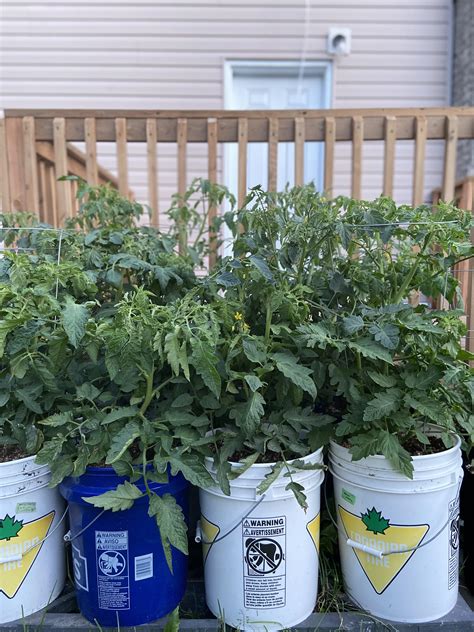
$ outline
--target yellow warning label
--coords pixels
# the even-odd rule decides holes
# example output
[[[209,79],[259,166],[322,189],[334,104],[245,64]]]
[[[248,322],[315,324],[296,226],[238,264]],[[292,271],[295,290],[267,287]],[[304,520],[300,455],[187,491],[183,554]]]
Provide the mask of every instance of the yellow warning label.
[[[205,562],[210,549],[212,543],[217,537],[221,529],[218,526],[207,519],[201,514],[201,529],[203,537],[203,544],[202,542],[203,549],[203,557]]]
[[[16,595],[37,557],[42,545],[35,546],[46,537],[54,518],[55,512],[52,512],[38,519],[25,523],[7,515],[0,522],[0,590],[10,599]],[[10,559],[20,555],[28,551],[19,561]]]
[[[381,559],[369,553],[354,548],[352,549],[364,572],[375,591],[380,595],[391,584],[416,552],[407,550],[420,545],[429,529],[429,525],[404,525],[392,524],[374,509],[368,511],[362,516],[358,516],[339,506],[339,512],[347,537],[360,544],[385,552],[397,551],[396,554],[386,556]]]
[[[315,518],[308,522],[306,526],[307,530],[311,537],[315,546],[317,552],[319,553],[319,549],[320,527],[320,514],[318,513]]]

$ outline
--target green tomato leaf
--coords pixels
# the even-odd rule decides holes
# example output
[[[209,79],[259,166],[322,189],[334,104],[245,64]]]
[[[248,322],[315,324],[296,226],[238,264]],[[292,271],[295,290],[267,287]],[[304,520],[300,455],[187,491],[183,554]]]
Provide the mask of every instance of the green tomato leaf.
[[[373,399],[369,401],[363,415],[364,421],[372,421],[384,418],[399,409],[402,393],[399,389],[390,389],[384,392],[377,393]]]
[[[355,333],[364,327],[364,321],[362,317],[356,315],[350,316],[343,319],[342,325],[344,333],[348,335]]]
[[[175,376],[178,376],[180,371],[179,350],[179,330],[166,334],[165,340],[164,349],[167,355],[167,359]]]
[[[112,268],[107,271],[105,275],[105,281],[111,285],[116,288],[120,288],[122,284],[123,277],[121,272],[116,269]]]
[[[246,471],[253,465],[257,462],[258,458],[261,456],[259,452],[256,452],[239,461],[239,467],[235,468],[236,467],[232,468],[229,474],[229,479],[233,480],[235,479]]]
[[[207,346],[200,340],[192,339],[192,354],[191,359],[196,371],[201,377],[205,384],[216,397],[219,398],[221,391],[221,378],[216,368],[217,359],[208,346]]]
[[[438,400],[433,399],[421,392],[416,392],[415,394],[407,393],[404,398],[405,403],[419,413],[424,416],[435,422],[440,422],[444,421],[446,417],[445,413]]]
[[[170,455],[167,459],[170,465],[172,475],[176,475],[180,471],[183,475],[191,484],[201,488],[206,488],[214,486],[215,482],[210,474],[201,462],[197,455],[189,454],[185,454],[178,456]]]
[[[110,448],[108,451],[106,459],[106,464],[112,464],[118,461],[131,444],[140,436],[140,428],[135,421],[130,421],[125,426],[125,427],[112,437]]]
[[[78,304],[69,299],[65,307],[62,311],[62,323],[69,340],[72,345],[77,348],[80,342],[85,335],[86,325],[89,318],[89,311],[84,305]]]
[[[355,342],[348,342],[348,347],[354,351],[358,352],[363,356],[369,359],[376,360],[382,360],[387,363],[393,364],[393,359],[389,351],[373,339],[367,338],[362,338]]]
[[[159,530],[165,556],[168,566],[172,573],[172,556],[171,545],[186,555],[188,554],[188,550],[187,529],[185,519],[181,508],[170,494],[166,494],[161,497],[154,493],[152,493],[149,500],[149,517],[155,517]]]
[[[169,615],[163,630],[163,632],[179,632],[180,625],[179,612],[179,606],[177,606]]]
[[[266,354],[264,345],[259,341],[255,339],[249,337],[243,339],[243,349],[246,356],[251,362],[263,365],[266,361]]]
[[[90,383],[84,383],[76,388],[76,392],[78,399],[82,400],[86,400],[93,401],[100,395],[100,391],[94,385]]]
[[[292,491],[298,503],[305,512],[308,508],[307,499],[304,490],[305,488],[301,484],[292,481],[284,488],[287,490]]]
[[[109,412],[104,418],[101,422],[101,425],[107,425],[121,419],[128,418],[136,416],[137,412],[137,408],[133,406],[129,406],[131,407],[126,407],[118,408]]]
[[[266,474],[264,478],[258,487],[257,490],[259,494],[264,494],[268,490],[272,483],[276,481],[280,474],[284,464],[282,460],[273,465],[271,471],[267,474]]]
[[[246,375],[244,378],[250,389],[254,392],[263,387],[264,385],[258,377],[254,375]]]
[[[240,285],[240,281],[235,275],[230,272],[223,272],[216,277],[216,283],[223,286],[227,288],[230,287],[234,287]]]
[[[251,255],[249,258],[250,263],[255,267],[266,280],[273,282],[274,278],[272,272],[263,258],[257,255]]]
[[[275,361],[277,369],[294,384],[311,395],[311,397],[316,398],[317,394],[317,389],[312,377],[313,371],[298,363],[298,359],[289,352],[279,352],[271,355],[271,358]]]
[[[260,421],[264,414],[264,407],[265,401],[262,395],[257,392],[255,392],[250,395],[248,401],[237,405],[230,410],[230,418],[235,419],[236,423],[248,437],[254,435],[258,428],[260,423]]]
[[[61,459],[57,460],[50,464],[51,472],[51,478],[49,484],[51,487],[55,487],[61,483],[63,479],[72,474],[74,469],[74,465],[72,459],[68,456],[62,455]]]
[[[382,374],[384,373],[378,373],[374,371],[367,371],[367,373],[372,380],[378,385],[385,388],[389,388],[393,387],[397,383],[397,379],[393,376]]]
[[[91,497],[83,497],[84,501],[96,507],[115,512],[129,509],[132,507],[135,500],[144,496],[137,486],[126,481],[122,484],[119,484],[115,490],[111,490],[100,495]]]
[[[424,371],[420,371],[416,373],[408,373],[405,378],[405,383],[409,388],[421,390],[425,390],[429,388],[441,378],[442,374],[441,370],[437,366],[432,366]]]
[[[391,350],[396,349],[398,345],[399,341],[399,328],[391,324],[386,324],[382,326],[375,323],[369,328],[369,332],[373,334],[376,341],[381,343],[380,344],[384,347]]]
[[[180,395],[175,399],[174,399],[171,405],[172,408],[178,408],[189,407],[195,399],[188,393],[184,393]]]
[[[60,427],[68,424],[73,421],[73,417],[72,412],[68,411],[62,413],[54,414],[44,419],[38,421],[40,424],[52,427]]]

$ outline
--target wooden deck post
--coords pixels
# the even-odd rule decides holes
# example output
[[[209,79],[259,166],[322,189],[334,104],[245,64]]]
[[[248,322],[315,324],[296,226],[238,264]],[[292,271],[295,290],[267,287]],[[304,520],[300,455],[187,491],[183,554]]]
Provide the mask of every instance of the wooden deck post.
[[[6,153],[8,168],[9,186],[10,208],[5,210],[10,212],[27,210],[27,199],[25,165],[25,148],[23,140],[23,129],[22,118],[18,117],[9,117],[5,119],[5,137]]]

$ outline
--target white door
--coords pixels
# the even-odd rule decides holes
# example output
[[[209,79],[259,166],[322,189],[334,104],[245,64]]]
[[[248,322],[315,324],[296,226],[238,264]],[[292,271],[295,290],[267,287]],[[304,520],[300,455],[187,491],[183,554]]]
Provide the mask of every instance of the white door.
[[[229,62],[227,69],[226,84],[226,108],[242,110],[251,109],[320,109],[330,107],[330,63],[306,63],[302,73],[300,63],[284,62],[252,62]],[[247,184],[249,188],[260,184],[266,190],[268,181],[268,143],[248,143]],[[305,167],[304,174],[305,182],[313,181],[318,189],[322,188],[323,164],[324,154],[323,143],[305,143]],[[288,184],[294,185],[294,143],[279,143],[278,154],[278,174],[277,186],[280,191]],[[237,145],[228,146],[225,156],[225,178],[227,186],[235,193],[237,189]]]

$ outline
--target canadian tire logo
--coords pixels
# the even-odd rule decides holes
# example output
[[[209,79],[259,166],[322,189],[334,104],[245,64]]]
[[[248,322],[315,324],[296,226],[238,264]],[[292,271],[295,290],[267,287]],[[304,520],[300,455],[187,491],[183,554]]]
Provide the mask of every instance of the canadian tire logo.
[[[42,547],[40,543],[47,535],[54,520],[55,512],[54,511],[30,522],[18,520],[13,516],[6,515],[0,521],[0,560],[7,560],[21,554],[22,558],[18,560],[5,561],[0,564],[0,592],[10,599],[14,598],[30,571]]]
[[[339,506],[339,515],[347,537],[360,544],[389,554],[380,559],[369,553],[356,548],[352,548],[353,553],[357,559],[366,577],[377,594],[382,594],[388,587],[400,574],[416,552],[416,548],[421,544],[430,528],[428,524],[403,525],[394,523],[373,506],[359,516]]]

